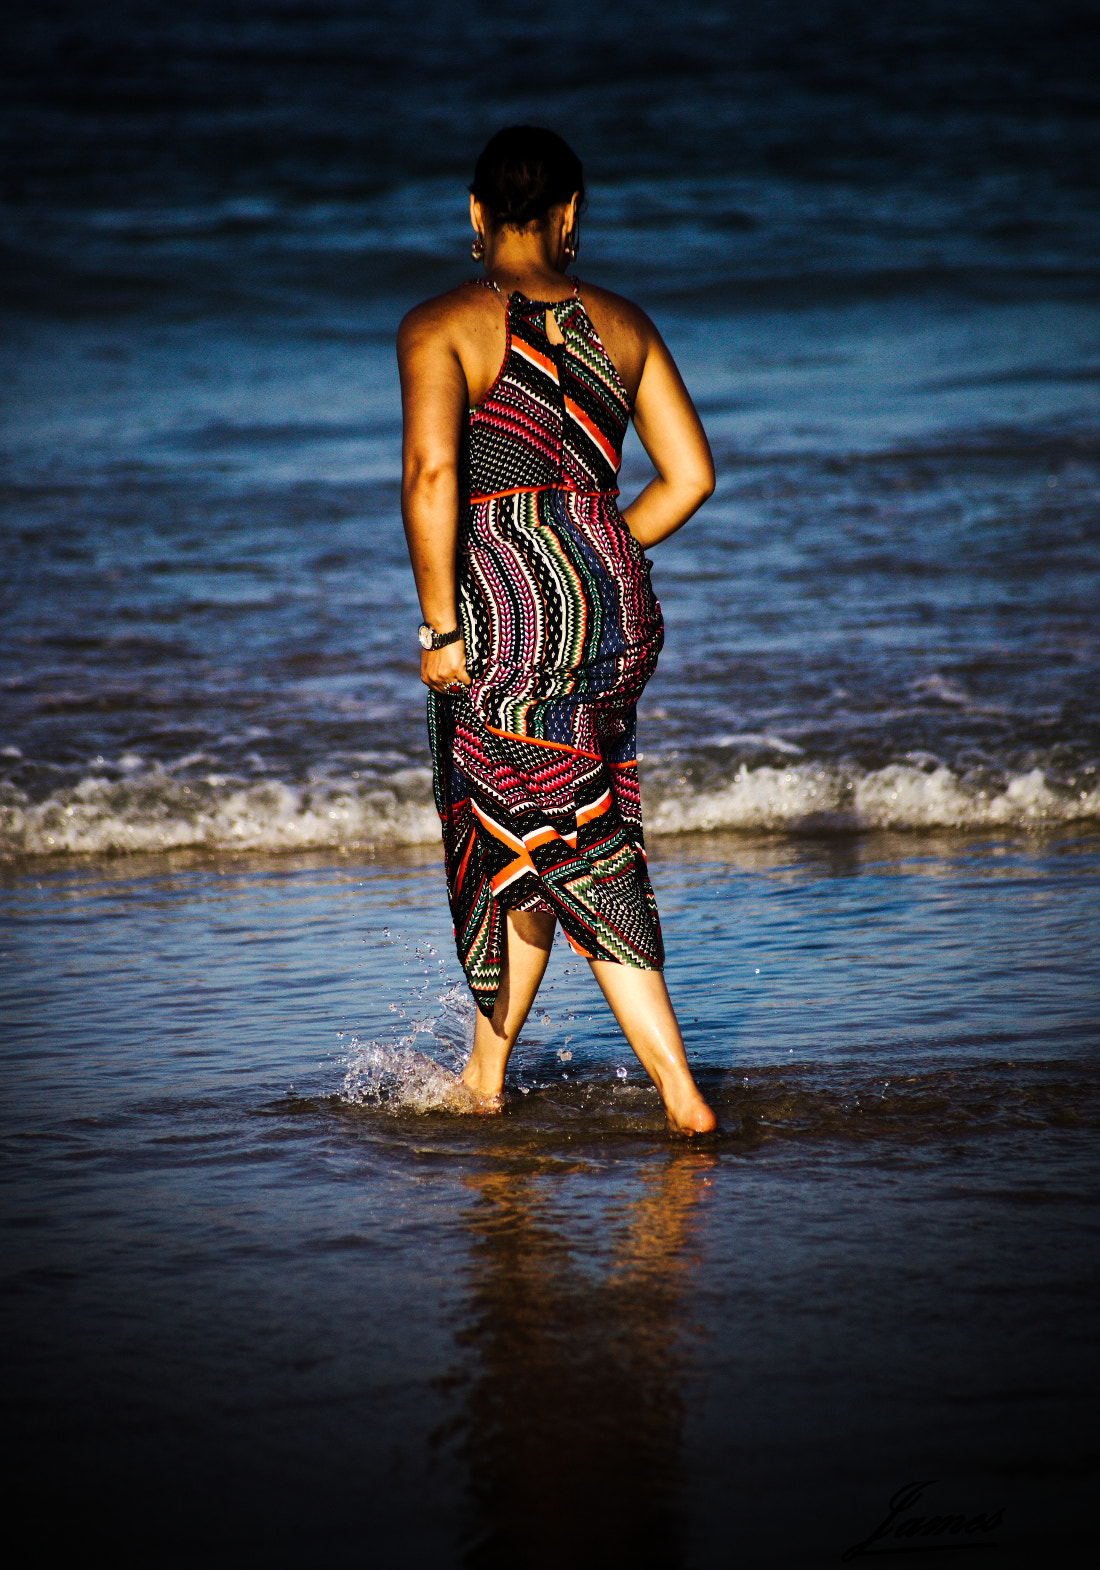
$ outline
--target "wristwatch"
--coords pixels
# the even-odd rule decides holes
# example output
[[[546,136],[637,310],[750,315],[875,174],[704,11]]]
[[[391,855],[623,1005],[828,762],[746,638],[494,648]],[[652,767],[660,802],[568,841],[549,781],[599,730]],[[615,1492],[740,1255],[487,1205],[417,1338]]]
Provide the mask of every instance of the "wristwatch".
[[[439,633],[426,624],[420,624],[418,636],[421,647],[427,650],[438,650],[462,638],[462,628],[458,627],[448,633]]]

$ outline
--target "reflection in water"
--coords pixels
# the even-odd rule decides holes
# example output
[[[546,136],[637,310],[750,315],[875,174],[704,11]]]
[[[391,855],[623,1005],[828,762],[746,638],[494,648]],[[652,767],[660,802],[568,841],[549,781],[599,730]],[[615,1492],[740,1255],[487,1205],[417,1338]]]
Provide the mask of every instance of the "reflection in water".
[[[701,1151],[677,1151],[661,1167],[644,1171],[636,1198],[616,1217],[564,1216],[554,1178],[534,1171],[497,1171],[466,1180],[478,1196],[467,1217],[473,1238],[470,1322],[460,1339],[477,1351],[477,1372],[465,1406],[466,1455],[474,1520],[464,1543],[463,1563],[471,1567],[615,1564],[675,1566],[681,1561],[680,1440],[684,1414],[682,1315],[692,1264],[685,1247],[693,1212],[716,1156]]]

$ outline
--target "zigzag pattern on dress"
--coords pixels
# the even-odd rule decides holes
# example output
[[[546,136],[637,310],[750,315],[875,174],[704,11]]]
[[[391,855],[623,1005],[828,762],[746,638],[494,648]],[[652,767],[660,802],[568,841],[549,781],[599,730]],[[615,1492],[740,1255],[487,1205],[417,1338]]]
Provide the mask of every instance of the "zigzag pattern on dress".
[[[428,712],[436,802],[442,825],[448,888],[458,953],[479,1009],[491,1016],[500,984],[506,909],[551,911],[579,955],[657,969],[664,959],[659,918],[646,866],[635,752],[636,703],[656,664],[663,639],[662,615],[649,581],[649,564],[618,512],[615,485],[630,408],[626,392],[574,288],[573,298],[550,306],[513,295],[507,304],[507,340],[502,372],[470,417],[462,449],[468,500],[461,530],[457,588],[471,686],[460,697],[429,695]],[[565,342],[551,345],[544,323],[551,308]]]
[[[508,300],[505,355],[495,384],[469,415],[466,444],[469,496],[474,500],[510,491],[560,484],[577,491],[614,492],[630,405],[627,393],[584,309],[576,282],[572,298],[549,305],[514,294]],[[565,341],[551,345],[544,321],[549,308]]]

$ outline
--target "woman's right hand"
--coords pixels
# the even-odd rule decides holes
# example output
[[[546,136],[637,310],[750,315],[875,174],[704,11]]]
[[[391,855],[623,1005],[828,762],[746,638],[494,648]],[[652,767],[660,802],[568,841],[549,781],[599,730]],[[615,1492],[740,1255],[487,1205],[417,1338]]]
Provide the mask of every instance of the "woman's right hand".
[[[466,688],[472,683],[466,667],[464,641],[459,639],[437,650],[422,650],[420,658],[420,673],[422,682],[436,692],[442,694],[447,692],[449,687],[457,683]]]

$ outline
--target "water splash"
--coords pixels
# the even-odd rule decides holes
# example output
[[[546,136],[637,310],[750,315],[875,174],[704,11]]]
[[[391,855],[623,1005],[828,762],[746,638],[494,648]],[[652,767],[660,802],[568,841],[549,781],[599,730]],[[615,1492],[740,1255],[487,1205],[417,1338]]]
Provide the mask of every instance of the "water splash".
[[[394,1041],[367,1040],[352,1036],[345,1062],[345,1076],[339,1097],[349,1105],[382,1107],[392,1112],[434,1112],[468,1113],[477,1109],[477,1101],[459,1079],[473,1043],[474,1003],[465,988],[457,983],[435,994],[435,1011],[413,1022],[410,1029]]]

